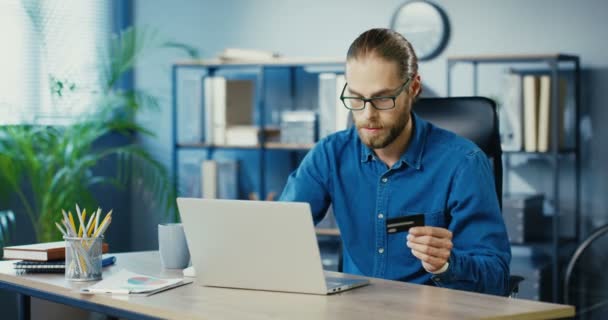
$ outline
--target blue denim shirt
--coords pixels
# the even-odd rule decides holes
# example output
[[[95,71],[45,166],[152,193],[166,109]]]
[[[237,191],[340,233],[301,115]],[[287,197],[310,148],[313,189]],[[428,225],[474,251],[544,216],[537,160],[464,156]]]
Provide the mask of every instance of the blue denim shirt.
[[[290,175],[280,200],[310,203],[315,223],[323,219],[328,206],[332,204],[343,242],[343,268],[346,273],[424,284],[433,284],[444,287],[501,295],[507,294],[511,253],[505,226],[499,209],[491,166],[485,154],[472,142],[433,125],[412,113],[414,130],[408,149],[390,169],[376,157],[372,150],[362,143],[355,128],[335,133],[321,140],[305,157],[296,171]],[[447,228],[453,233],[453,245],[448,270],[439,275],[432,275],[424,270],[421,263],[406,245],[407,232],[392,234],[386,233],[386,219],[420,213],[425,214],[425,225]]]

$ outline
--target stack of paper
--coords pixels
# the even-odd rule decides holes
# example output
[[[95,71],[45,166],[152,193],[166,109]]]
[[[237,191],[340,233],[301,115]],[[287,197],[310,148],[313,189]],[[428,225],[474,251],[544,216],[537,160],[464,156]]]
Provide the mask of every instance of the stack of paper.
[[[81,292],[87,294],[105,293],[120,294],[129,294],[150,295],[183,285],[191,283],[193,280],[186,280],[177,278],[173,279],[163,279],[135,273],[123,269],[90,287],[81,289]]]

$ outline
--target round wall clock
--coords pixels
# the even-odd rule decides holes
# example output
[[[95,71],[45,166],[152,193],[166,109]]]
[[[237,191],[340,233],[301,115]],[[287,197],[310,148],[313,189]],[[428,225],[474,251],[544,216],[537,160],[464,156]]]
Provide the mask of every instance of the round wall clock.
[[[427,1],[422,1],[417,0],[407,2],[398,8],[394,14],[391,21],[391,29],[401,33],[412,45],[420,61],[429,60],[439,55],[446,45],[449,38],[449,22],[446,15],[443,10],[436,5]]]

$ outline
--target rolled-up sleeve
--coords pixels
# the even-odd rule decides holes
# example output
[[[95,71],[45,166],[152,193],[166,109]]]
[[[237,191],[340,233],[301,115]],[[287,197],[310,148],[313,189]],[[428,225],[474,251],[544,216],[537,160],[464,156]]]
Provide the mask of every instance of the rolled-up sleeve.
[[[315,224],[322,220],[329,206],[331,199],[329,192],[330,174],[330,168],[325,146],[325,141],[322,140],[308,153],[294,172],[290,174],[285,187],[278,201],[306,202],[310,204]]]

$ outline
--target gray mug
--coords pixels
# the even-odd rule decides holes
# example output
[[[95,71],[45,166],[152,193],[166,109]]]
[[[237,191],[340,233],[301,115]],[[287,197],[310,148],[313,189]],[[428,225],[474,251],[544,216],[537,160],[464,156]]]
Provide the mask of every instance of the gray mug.
[[[190,256],[183,227],[181,223],[172,223],[168,224],[158,224],[158,232],[159,250],[162,266],[166,269],[182,269],[188,267],[190,260]]]

